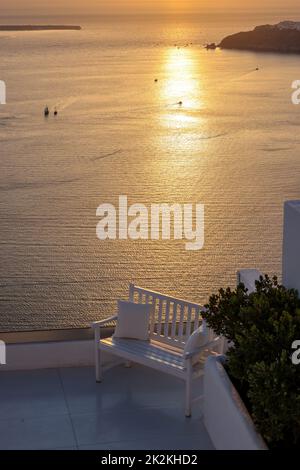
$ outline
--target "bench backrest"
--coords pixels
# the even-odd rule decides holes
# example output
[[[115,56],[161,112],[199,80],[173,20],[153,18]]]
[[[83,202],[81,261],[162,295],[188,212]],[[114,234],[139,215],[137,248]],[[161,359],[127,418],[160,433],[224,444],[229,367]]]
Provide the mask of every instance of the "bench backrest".
[[[199,304],[193,303],[146,289],[130,284],[129,291],[129,301],[137,303],[153,304],[153,309],[150,324],[150,337],[155,340],[175,346],[180,348],[184,348],[186,342],[192,333],[200,327],[202,323],[201,312],[202,308]]]

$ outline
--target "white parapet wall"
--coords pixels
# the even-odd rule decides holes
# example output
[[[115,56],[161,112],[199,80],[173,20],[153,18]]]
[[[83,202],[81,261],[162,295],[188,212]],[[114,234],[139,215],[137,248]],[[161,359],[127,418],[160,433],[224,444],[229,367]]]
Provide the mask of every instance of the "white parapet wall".
[[[219,356],[217,357],[212,356],[206,361],[204,379],[204,421],[208,432],[214,445],[217,450],[266,450],[267,447],[259,433],[257,432],[253,422],[244,404],[235,388],[231,382],[223,366],[224,357]]]
[[[6,365],[0,366],[0,372],[6,370],[22,370],[59,367],[85,366],[92,365],[94,360],[93,341],[60,341],[58,342],[28,343],[18,344],[8,344],[6,347]]]
[[[288,288],[296,288],[300,293],[300,200],[296,201],[287,201],[284,206],[284,222],[283,245],[282,271],[283,279],[283,285]]]
[[[86,341],[68,341],[46,342],[36,343],[8,344],[6,347],[6,364],[0,364],[0,375],[2,371],[23,370],[28,370],[48,368],[74,367],[89,366],[94,366],[94,340]],[[108,353],[103,353],[103,360],[106,364],[112,362],[112,358]]]
[[[217,450],[263,450],[267,449],[266,445],[261,437],[257,432],[250,416],[233,384],[231,382],[223,366],[225,360],[225,356],[221,357],[211,357],[206,361],[204,377],[204,421],[209,434],[214,445]],[[255,282],[261,276],[261,272],[255,269],[244,269],[237,272],[237,283],[243,283],[250,293],[255,291]]]
[[[0,373],[4,371],[38,369],[49,368],[94,366],[94,347],[93,330],[88,328],[83,330],[66,330],[44,331],[4,333],[0,335],[0,359]],[[109,354],[103,352],[103,360],[105,364],[110,364],[114,358]],[[113,332],[113,328],[107,328],[102,330],[102,337],[109,337]],[[1,360],[3,355],[1,351],[5,352],[5,361]]]
[[[254,292],[256,288],[255,283],[255,281],[259,280],[259,279],[262,274],[259,270],[255,269],[242,269],[244,270],[239,270],[237,274],[237,283],[243,283],[250,293]]]

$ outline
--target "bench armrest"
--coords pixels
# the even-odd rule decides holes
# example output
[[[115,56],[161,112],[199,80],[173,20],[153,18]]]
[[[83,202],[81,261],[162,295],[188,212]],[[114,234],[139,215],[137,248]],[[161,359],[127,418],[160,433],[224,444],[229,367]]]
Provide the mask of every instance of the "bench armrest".
[[[91,326],[93,329],[97,329],[102,327],[109,326],[110,323],[117,320],[117,314],[106,319],[99,321],[93,322],[91,325]]]
[[[217,346],[217,345],[221,338],[220,337],[216,337],[215,339],[196,349],[190,352],[185,353],[184,355],[184,359],[187,360],[191,359],[195,356],[204,351],[213,347]]]

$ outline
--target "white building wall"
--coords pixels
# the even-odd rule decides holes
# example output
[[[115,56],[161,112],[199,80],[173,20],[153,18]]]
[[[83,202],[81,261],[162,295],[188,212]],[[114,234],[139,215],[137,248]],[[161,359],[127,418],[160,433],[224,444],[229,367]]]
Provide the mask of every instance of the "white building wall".
[[[287,201],[284,206],[284,222],[283,245],[282,273],[283,277],[283,284],[288,288],[295,288],[300,292],[300,201]]]

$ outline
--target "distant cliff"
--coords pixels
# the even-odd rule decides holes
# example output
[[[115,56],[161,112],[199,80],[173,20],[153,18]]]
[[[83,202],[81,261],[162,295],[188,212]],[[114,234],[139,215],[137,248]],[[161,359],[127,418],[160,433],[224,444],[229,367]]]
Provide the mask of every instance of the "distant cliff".
[[[0,31],[32,31],[51,30],[81,30],[81,26],[67,25],[0,25]]]
[[[268,25],[258,26],[252,31],[236,33],[223,39],[219,46],[224,49],[231,49],[246,50],[266,52],[296,53],[300,53],[300,22],[285,21],[275,25]]]

